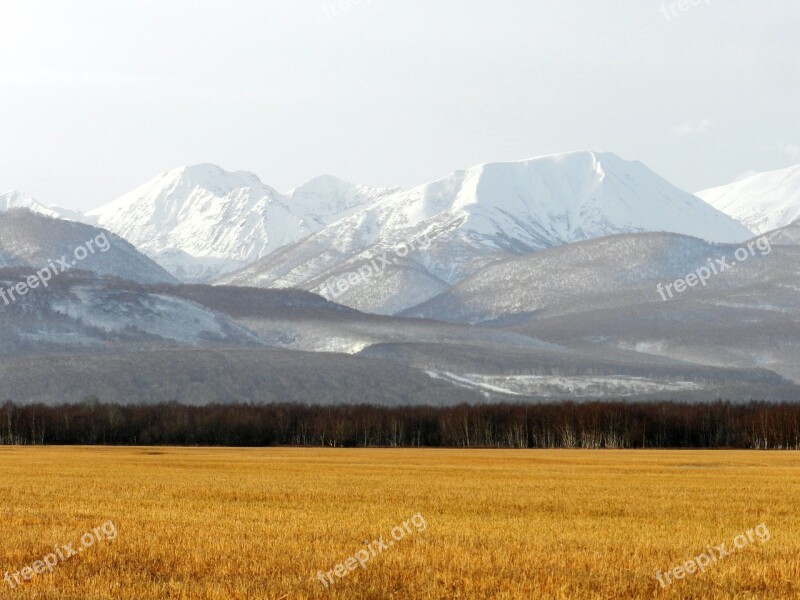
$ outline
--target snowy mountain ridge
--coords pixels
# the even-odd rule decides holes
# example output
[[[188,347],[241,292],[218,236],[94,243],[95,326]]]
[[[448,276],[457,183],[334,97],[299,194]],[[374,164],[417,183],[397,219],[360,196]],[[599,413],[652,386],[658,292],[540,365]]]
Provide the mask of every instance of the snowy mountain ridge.
[[[350,184],[332,177],[320,177],[284,195],[262,182],[255,174],[243,171],[229,172],[215,165],[201,164],[176,168],[160,175],[119,198],[86,214],[87,221],[108,229],[128,240],[178,278],[188,281],[203,281],[244,266],[283,246],[301,238],[391,191]]]
[[[763,233],[784,227],[800,221],[800,165],[784,169],[760,173],[730,184],[701,191],[696,195],[714,207],[740,221],[756,233]]]
[[[220,279],[222,283],[263,287],[298,287],[310,290],[335,284],[338,279],[376,257],[414,239],[432,239],[431,246],[396,260],[382,275],[337,300],[359,310],[392,313],[420,303],[498,259],[614,234],[656,231],[684,234],[715,242],[740,242],[753,236],[746,227],[687,192],[680,190],[639,162],[626,161],[613,153],[573,152],[513,162],[490,163],[455,172],[442,179],[405,191],[391,194],[236,273]]]
[[[0,194],[0,214],[18,208],[23,208],[35,213],[55,218],[63,218],[61,214],[58,210],[49,208],[43,205],[31,196],[20,191],[13,189]]]
[[[661,231],[689,235],[717,242],[742,241],[751,233],[740,223],[664,180],[640,162],[625,161],[613,153],[571,152],[518,161],[480,164],[406,191],[395,188],[376,188],[348,183],[331,176],[321,176],[283,194],[262,182],[255,174],[244,171],[229,172],[211,163],[180,167],[164,173],[111,202],[82,215],[55,207],[47,208],[31,198],[15,192],[0,196],[0,210],[21,206],[52,217],[83,221],[109,230],[126,239],[178,279],[189,282],[240,281],[248,285],[318,289],[337,271],[422,236],[437,239],[434,247],[399,260],[384,279],[398,290],[414,279],[408,302],[396,299],[396,290],[379,291],[357,307],[369,311],[381,304],[400,311],[457,282],[495,259],[619,233]]]

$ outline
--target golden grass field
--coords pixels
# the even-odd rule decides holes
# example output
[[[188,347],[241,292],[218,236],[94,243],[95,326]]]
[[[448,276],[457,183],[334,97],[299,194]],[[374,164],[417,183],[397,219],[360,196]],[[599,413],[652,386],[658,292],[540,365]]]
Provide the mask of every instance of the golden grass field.
[[[77,548],[82,535],[108,521],[115,523],[117,538],[100,542],[15,589],[0,580],[0,598],[163,600],[168,599],[388,598],[399,599],[480,598],[694,598],[800,598],[800,456],[796,453],[729,451],[556,451],[297,449],[51,448],[0,447],[0,576],[19,570],[70,541]],[[763,544],[757,540],[709,567],[705,574],[692,574],[662,590],[655,576],[724,541],[730,547],[735,536],[764,522],[772,538]],[[421,512],[427,528],[411,533],[325,589],[316,572],[330,570],[379,537]]]

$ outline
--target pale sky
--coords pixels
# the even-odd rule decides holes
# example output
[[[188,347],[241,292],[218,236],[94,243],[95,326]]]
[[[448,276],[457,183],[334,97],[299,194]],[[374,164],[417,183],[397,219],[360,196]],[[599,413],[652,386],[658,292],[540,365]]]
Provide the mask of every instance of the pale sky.
[[[606,150],[641,161],[689,192],[726,183],[750,171],[772,170],[800,163],[800,3],[793,0],[706,0],[672,16],[659,0],[313,0],[219,1],[197,0],[0,0],[0,191],[16,187],[45,203],[87,210],[111,200],[164,171],[180,165],[211,162],[230,170],[251,170],[282,192],[322,173],[369,185],[416,185],[481,162],[518,159],[573,150]]]

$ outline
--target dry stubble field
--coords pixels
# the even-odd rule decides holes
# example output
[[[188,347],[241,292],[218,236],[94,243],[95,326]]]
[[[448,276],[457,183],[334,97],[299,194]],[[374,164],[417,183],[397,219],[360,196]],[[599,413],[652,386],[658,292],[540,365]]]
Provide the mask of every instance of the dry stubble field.
[[[435,599],[442,598],[800,598],[800,458],[797,453],[717,451],[530,451],[100,448],[18,448],[0,447],[0,577],[18,571],[68,542],[79,548],[82,535],[111,520],[118,534],[114,540],[104,539],[21,586],[0,582],[0,598],[148,599],[355,598]],[[732,544],[735,536],[762,523],[768,527],[771,538],[763,544],[757,540],[709,567],[704,574],[692,574],[662,591],[654,571],[667,571],[707,549],[707,545]],[[423,532],[412,524],[404,537],[325,589],[316,572],[330,570],[380,536],[389,541],[392,529],[419,512],[426,521]]]

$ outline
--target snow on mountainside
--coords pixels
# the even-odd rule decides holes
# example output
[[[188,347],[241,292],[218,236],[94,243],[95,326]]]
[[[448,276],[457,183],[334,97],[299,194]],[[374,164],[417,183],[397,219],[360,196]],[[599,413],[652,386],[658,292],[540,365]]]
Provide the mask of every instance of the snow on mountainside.
[[[484,164],[452,174],[432,183],[388,196],[237,273],[221,278],[222,283],[268,287],[300,287],[311,290],[334,289],[340,280],[387,251],[391,261],[381,272],[343,291],[336,301],[365,311],[395,313],[426,300],[497,259],[617,233],[655,231],[680,233],[718,242],[733,242],[751,238],[751,232],[738,222],[664,180],[641,163],[626,161],[611,153],[576,152],[513,162]],[[396,248],[413,245],[415,240],[425,241],[400,258],[394,255]]]
[[[357,209],[369,204],[388,194],[399,192],[401,188],[376,188],[348,183],[332,176],[325,175],[316,178],[299,187],[294,189],[286,194],[291,198],[292,211],[302,216],[304,220],[316,224],[319,229]]]
[[[72,351],[148,350],[156,348],[183,346],[228,347],[234,345],[255,347],[261,345],[256,337],[225,316],[192,302],[169,294],[150,291],[128,281],[102,279],[90,274],[72,273],[53,279],[46,288],[41,287],[6,306],[0,305],[0,356]],[[0,285],[5,277],[16,278],[3,270],[0,274]]]
[[[742,222],[756,233],[763,233],[789,225],[800,220],[800,165],[785,169],[761,173],[727,185],[698,192],[698,196],[719,210]]]
[[[285,195],[266,185],[254,174],[242,171],[228,172],[215,165],[203,164],[174,169],[159,176],[112,202],[87,213],[87,220],[106,228],[128,240],[181,280],[202,282],[255,261],[282,246],[302,238],[391,190],[373,189],[346,183],[331,177],[318,178]]]

